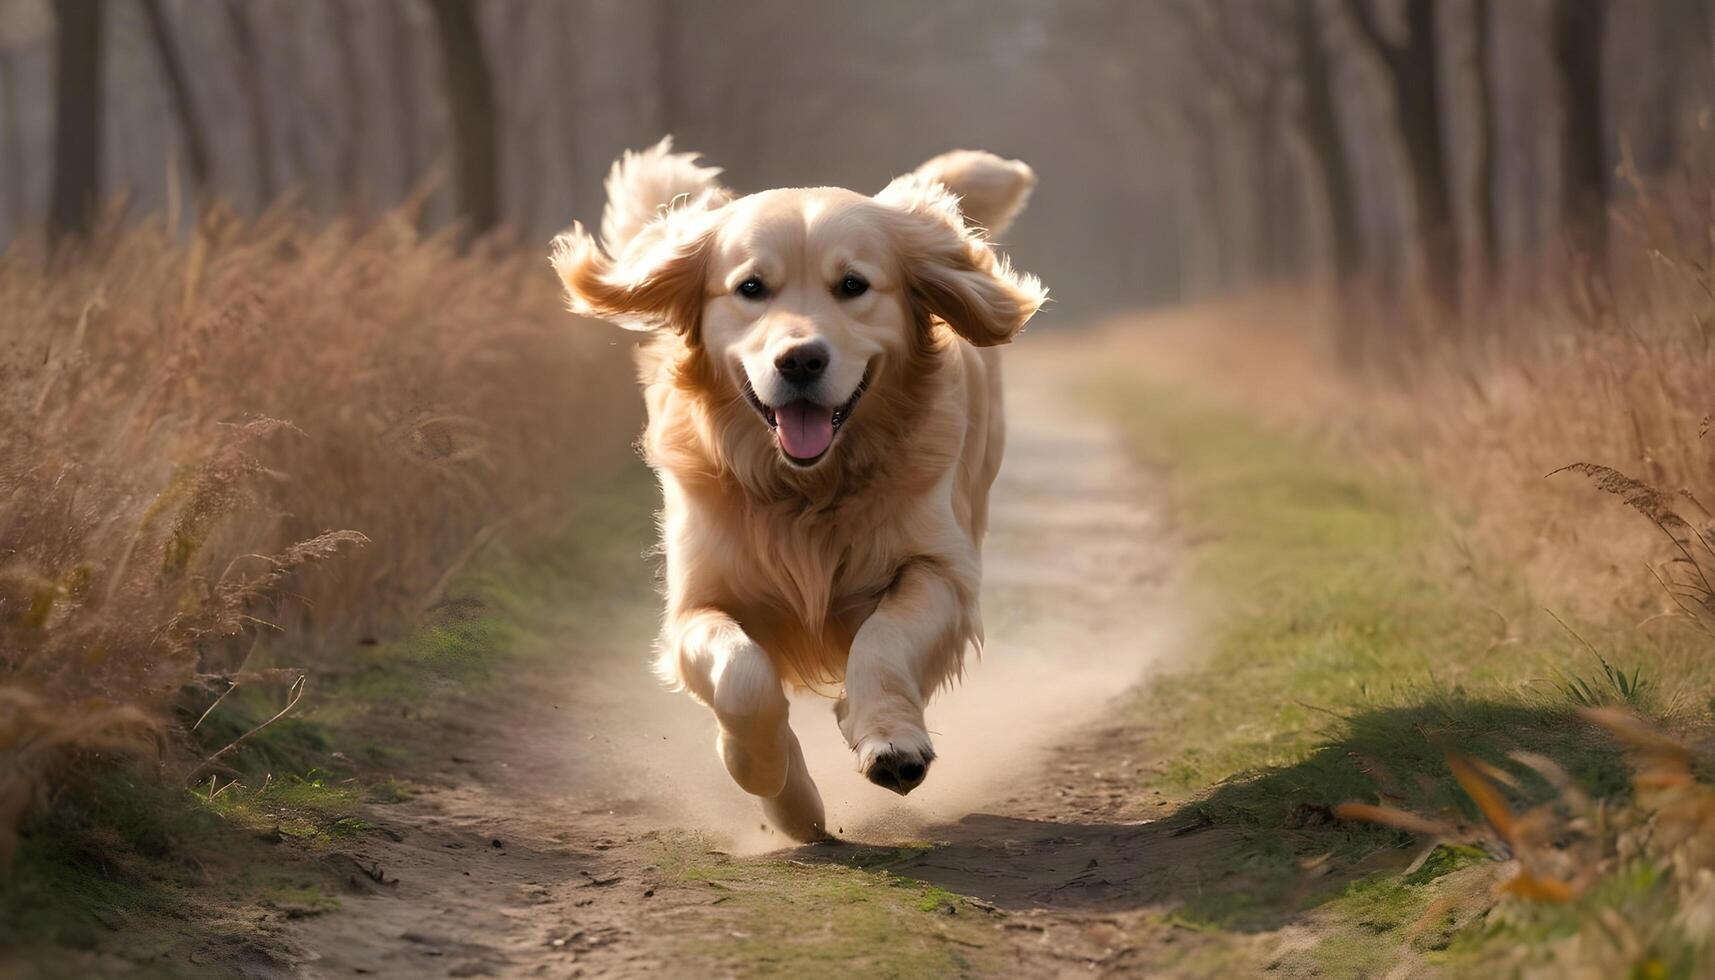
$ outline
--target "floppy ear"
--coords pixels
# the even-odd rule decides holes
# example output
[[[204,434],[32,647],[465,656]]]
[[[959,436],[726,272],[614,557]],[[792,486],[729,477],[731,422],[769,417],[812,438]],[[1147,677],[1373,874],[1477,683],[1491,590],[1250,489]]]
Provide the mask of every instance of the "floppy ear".
[[[719,168],[701,165],[697,153],[673,153],[672,136],[667,136],[646,150],[626,152],[612,165],[603,185],[607,196],[601,226],[602,245],[611,255],[618,256],[667,209],[712,210],[729,202],[732,194],[716,180],[722,172]]]
[[[605,319],[631,330],[666,328],[682,335],[695,336],[700,324],[711,223],[677,219],[670,212],[640,231],[620,260],[609,256],[579,224],[554,239],[550,260],[565,286],[569,309],[575,313]]]
[[[645,151],[626,152],[612,167],[605,183],[608,199],[603,216],[600,246],[579,223],[553,240],[551,260],[566,289],[569,307],[573,312],[610,320],[628,329],[641,330],[663,327],[694,337],[702,310],[707,252],[716,220],[713,215],[730,200],[730,193],[715,181],[721,170],[699,165],[696,153],[673,154],[671,136]]]
[[[914,175],[894,182],[875,199],[884,206],[913,306],[921,315],[939,318],[976,347],[1008,343],[1047,300],[1047,292],[1035,277],[1018,272],[964,221],[957,198],[939,184],[924,183]]]
[[[1002,234],[1026,205],[1037,180],[1033,170],[1021,161],[1004,159],[986,151],[956,150],[935,157],[921,165],[908,178],[927,184],[940,183],[959,199],[959,209],[968,222],[982,227],[991,239]]]

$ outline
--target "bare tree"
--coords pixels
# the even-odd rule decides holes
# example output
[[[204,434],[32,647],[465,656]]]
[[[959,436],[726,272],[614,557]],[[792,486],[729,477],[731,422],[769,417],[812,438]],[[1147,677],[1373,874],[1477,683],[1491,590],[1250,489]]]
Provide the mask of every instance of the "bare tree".
[[[1645,81],[1644,96],[1635,107],[1636,117],[1629,120],[1627,138],[1636,168],[1643,176],[1658,177],[1671,171],[1675,164],[1682,161],[1685,149],[1682,128],[1687,107],[1687,93],[1700,93],[1692,104],[1702,110],[1709,97],[1711,79],[1710,16],[1715,13],[1715,5],[1705,0],[1656,0],[1648,6],[1648,41],[1655,55],[1650,64],[1638,66]]]
[[[1336,277],[1344,282],[1362,271],[1362,249],[1354,178],[1346,149],[1332,81],[1332,68],[1316,0],[1293,0],[1291,27],[1300,93],[1292,116],[1312,164],[1310,168],[1327,221],[1330,257]]]
[[[1370,0],[1346,0],[1346,8],[1355,31],[1383,68],[1388,80],[1397,137],[1406,163],[1416,224],[1415,233],[1431,298],[1438,303],[1454,302],[1459,296],[1459,252],[1450,184],[1450,173],[1441,108],[1435,0],[1404,0],[1406,31],[1403,41],[1392,40],[1379,24]]]
[[[1550,37],[1562,112],[1560,148],[1562,223],[1575,248],[1588,255],[1598,255],[1605,249],[1608,193],[1601,64],[1604,11],[1604,0],[1554,0],[1550,10]]]
[[[13,54],[8,48],[0,45],[0,139],[5,140],[0,150],[0,163],[5,169],[4,188],[7,204],[7,214],[15,233],[23,227],[26,220],[26,165],[21,108],[20,91]]]
[[[464,0],[428,0],[435,19],[443,61],[443,77],[452,119],[454,175],[459,209],[474,234],[487,231],[497,223],[500,215],[498,153],[495,125],[493,85],[473,7]]]
[[[256,33],[246,0],[227,0],[225,10],[236,53],[235,62],[239,86],[244,100],[255,173],[258,205],[265,206],[273,199],[276,192],[274,153],[268,108],[262,82],[262,69]]]
[[[1494,75],[1494,43],[1495,21],[1491,0],[1472,0],[1473,68],[1478,116],[1476,179],[1475,199],[1485,267],[1491,284],[1498,278],[1503,263],[1500,227],[1499,172],[1498,89]]]
[[[139,0],[168,92],[185,151],[185,159],[192,181],[200,194],[208,189],[210,174],[210,159],[201,118],[189,87],[182,59],[170,24],[164,14],[159,0]]]
[[[542,46],[531,44],[531,39],[550,35],[557,23],[547,8],[522,3],[512,10],[504,25],[508,50],[518,52],[506,76],[502,97],[503,115],[512,142],[504,144],[503,162],[509,167],[504,205],[509,216],[525,226],[539,213],[546,183],[553,171],[544,149],[549,129],[549,106],[559,106],[564,100],[564,82],[557,80],[549,58],[541,57]]]
[[[58,29],[57,40],[56,115],[53,183],[49,219],[50,234],[57,239],[69,234],[83,236],[89,232],[100,197],[102,89],[103,0],[55,0],[54,8]]]
[[[277,70],[284,83],[280,86],[283,146],[282,160],[286,186],[313,191],[318,169],[318,156],[314,142],[321,118],[317,106],[313,105],[314,87],[312,80],[313,69],[305,67],[304,51],[306,35],[314,35],[316,49],[320,48],[320,35],[306,15],[306,8],[298,3],[277,9],[271,19],[270,50],[278,52],[279,62]]]
[[[398,164],[399,194],[408,194],[421,176],[421,166],[418,155],[419,135],[419,110],[417,98],[418,68],[415,29],[407,7],[411,0],[393,0],[387,4],[388,24],[388,54],[394,102],[392,116]]]
[[[683,118],[681,69],[680,62],[683,57],[681,43],[683,8],[682,0],[654,0],[654,15],[656,74],[656,102],[657,128],[664,134],[671,134]]]
[[[1188,198],[1181,200],[1177,215],[1180,235],[1180,297],[1189,299],[1217,291],[1229,278],[1229,244],[1220,232],[1222,204],[1224,198],[1216,113],[1202,84],[1184,86],[1187,90],[1178,99],[1173,125],[1184,145],[1182,156],[1184,176],[1192,191]]]
[[[1226,235],[1229,243],[1227,270],[1235,283],[1273,277],[1285,271],[1291,249],[1283,245],[1284,207],[1275,187],[1279,155],[1277,151],[1287,69],[1284,50],[1275,45],[1273,25],[1259,21],[1257,14],[1273,10],[1246,3],[1241,9],[1228,0],[1179,0],[1169,7],[1186,34],[1189,52],[1205,82],[1217,93],[1217,101],[1233,117],[1243,149],[1235,161],[1243,173],[1241,195],[1224,195]]]
[[[362,170],[364,160],[363,149],[367,126],[364,78],[358,46],[364,21],[364,6],[360,4],[334,3],[327,8],[329,29],[335,57],[335,68],[341,96],[341,113],[336,152],[336,180],[338,184],[338,200],[362,213],[367,206],[366,187]]]

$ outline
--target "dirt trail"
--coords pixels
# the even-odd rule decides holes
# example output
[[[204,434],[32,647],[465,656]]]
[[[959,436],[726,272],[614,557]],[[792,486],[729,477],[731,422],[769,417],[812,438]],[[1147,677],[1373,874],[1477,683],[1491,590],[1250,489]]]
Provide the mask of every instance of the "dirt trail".
[[[994,528],[986,548],[985,613],[989,646],[962,686],[939,697],[928,714],[940,756],[925,785],[903,800],[861,780],[835,728],[829,702],[807,697],[795,702],[793,720],[827,804],[830,824],[850,840],[879,844],[926,838],[940,845],[898,870],[995,903],[999,939],[1041,970],[1102,962],[1113,955],[1115,902],[1133,909],[1160,889],[1148,832],[1152,801],[1138,799],[1124,738],[1101,727],[1108,700],[1121,694],[1179,646],[1164,600],[1171,556],[1159,482],[1128,460],[1111,428],[1077,405],[1078,362],[1070,344],[1032,342],[1008,364],[1009,453],[994,495]],[[304,921],[294,936],[304,976],[632,975],[688,970],[659,939],[696,929],[709,892],[680,887],[658,867],[663,835],[705,834],[709,845],[736,854],[780,848],[785,842],[760,828],[756,805],[729,783],[712,749],[712,719],[689,699],[660,690],[645,669],[646,612],[636,634],[604,651],[579,650],[581,674],[539,678],[506,706],[473,706],[461,723],[423,733],[447,766],[417,798],[367,815],[383,828],[350,850],[356,863],[383,876],[332,914]]]

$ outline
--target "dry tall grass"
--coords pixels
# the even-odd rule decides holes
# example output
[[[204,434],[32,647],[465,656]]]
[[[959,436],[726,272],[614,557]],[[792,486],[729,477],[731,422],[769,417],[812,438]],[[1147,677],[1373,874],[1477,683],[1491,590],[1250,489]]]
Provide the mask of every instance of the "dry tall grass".
[[[1366,339],[1358,352],[1326,302],[1306,291],[1254,297],[1115,330],[1154,371],[1181,384],[1190,380],[1254,415],[1317,434],[1363,456],[1401,463],[1434,496],[1449,534],[1462,540],[1463,571],[1481,583],[1522,581],[1527,599],[1629,638],[1629,662],[1615,669],[1583,635],[1560,623],[1597,661],[1617,693],[1649,707],[1663,728],[1606,707],[1583,712],[1627,748],[1635,772],[1631,793],[1594,798],[1552,760],[1521,751],[1511,757],[1558,792],[1547,802],[1515,815],[1506,792],[1528,798],[1512,775],[1477,760],[1451,756],[1448,769],[1487,821],[1480,826],[1366,803],[1347,804],[1339,816],[1388,824],[1432,840],[1475,842],[1509,862],[1474,893],[1450,885],[1412,929],[1428,931],[1458,912],[1473,937],[1501,937],[1497,976],[1704,976],[1715,931],[1715,803],[1708,752],[1715,681],[1715,484],[1715,187],[1705,179],[1671,192],[1646,187],[1616,217],[1615,252],[1599,274],[1577,263],[1540,264],[1459,321],[1414,328],[1398,310],[1378,314],[1354,327]],[[1575,678],[1558,695],[1594,706],[1608,693]],[[1490,689],[1485,697],[1536,699],[1530,691]],[[1509,655],[1493,644],[1480,657]]]
[[[1715,435],[1709,434],[1715,399],[1715,216],[1707,190],[1675,192],[1672,205],[1644,196],[1620,213],[1614,264],[1599,280],[1584,269],[1536,267],[1521,277],[1532,285],[1474,310],[1461,322],[1423,331],[1396,312],[1377,314],[1357,327],[1369,338],[1356,354],[1327,303],[1308,290],[1247,297],[1188,316],[1172,313],[1140,330],[1134,322],[1119,325],[1144,360],[1165,376],[1193,379],[1254,410],[1377,457],[1406,461],[1448,494],[1450,522],[1479,549],[1522,571],[1533,591],[1583,615],[1637,622],[1677,608],[1639,564],[1647,557],[1673,558],[1652,526],[1571,472],[1548,476],[1573,463],[1602,464],[1674,495],[1683,491],[1708,502],[1715,489]]]
[[[50,785],[55,766],[79,746],[111,747],[149,727],[153,709],[187,685],[221,688],[243,675],[255,645],[288,630],[296,657],[330,656],[348,641],[397,628],[419,612],[477,547],[500,533],[564,513],[578,483],[623,461],[637,421],[626,352],[606,330],[577,328],[564,313],[541,249],[460,255],[449,238],[421,239],[402,214],[365,229],[321,224],[283,208],[251,223],[214,210],[187,244],[168,238],[157,224],[107,224],[86,253],[51,259],[27,240],[0,257],[0,766],[0,853],[28,801]]]

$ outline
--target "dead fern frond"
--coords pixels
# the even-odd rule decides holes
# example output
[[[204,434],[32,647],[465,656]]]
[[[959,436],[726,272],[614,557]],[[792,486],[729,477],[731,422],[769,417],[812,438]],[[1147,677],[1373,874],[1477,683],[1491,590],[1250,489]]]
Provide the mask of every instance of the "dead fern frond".
[[[1580,709],[1580,714],[1587,720],[1610,733],[1624,744],[1634,769],[1634,781],[1639,787],[1661,788],[1687,786],[1692,783],[1692,754],[1688,747],[1627,711],[1600,707]]]
[[[1338,819],[1378,824],[1436,839],[1447,840],[1459,840],[1464,836],[1456,826],[1421,816],[1398,808],[1351,802],[1336,805],[1333,812]]]

